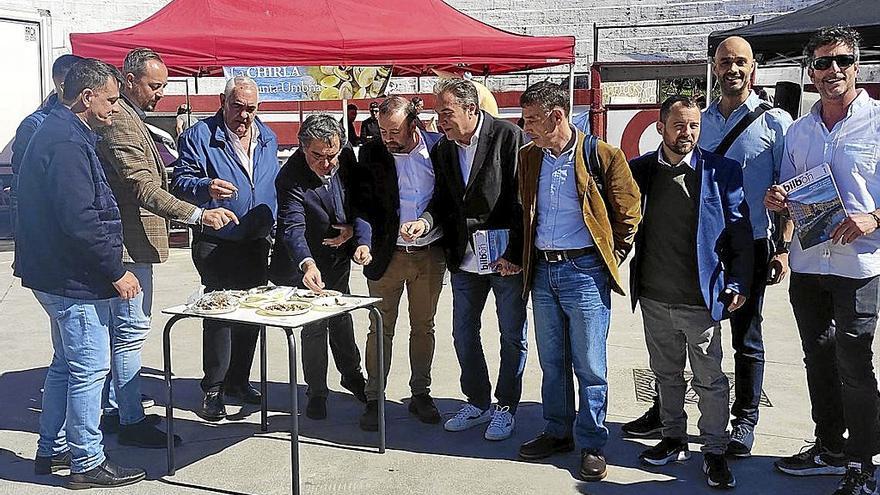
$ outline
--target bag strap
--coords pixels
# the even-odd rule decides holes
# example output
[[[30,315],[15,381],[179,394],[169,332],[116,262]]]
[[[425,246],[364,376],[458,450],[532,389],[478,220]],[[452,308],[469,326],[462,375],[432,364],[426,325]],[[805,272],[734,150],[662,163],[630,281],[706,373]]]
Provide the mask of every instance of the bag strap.
[[[598,154],[598,138],[593,135],[587,135],[584,140],[583,149],[584,156],[588,173],[592,177],[603,200],[607,203],[605,188],[604,172],[601,166]]]
[[[734,142],[749,126],[753,122],[759,118],[763,113],[772,108],[768,103],[762,102],[759,106],[752,111],[739,121],[735,127],[728,132],[714,151],[715,154],[724,156]]]

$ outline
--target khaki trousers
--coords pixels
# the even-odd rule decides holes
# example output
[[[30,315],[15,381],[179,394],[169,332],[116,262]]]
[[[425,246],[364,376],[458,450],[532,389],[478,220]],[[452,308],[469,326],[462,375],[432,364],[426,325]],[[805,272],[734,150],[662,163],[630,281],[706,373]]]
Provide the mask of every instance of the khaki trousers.
[[[409,253],[395,251],[389,265],[381,279],[375,281],[367,280],[370,296],[383,298],[377,305],[383,319],[384,370],[386,381],[391,365],[392,347],[401,296],[406,287],[409,305],[410,327],[409,352],[411,376],[409,384],[413,395],[428,394],[431,381],[431,369],[435,346],[434,320],[445,270],[445,260],[442,247],[432,246],[425,250]],[[368,374],[366,394],[368,400],[377,400],[379,394],[377,369],[376,342],[377,324],[372,316],[366,346],[366,366]]]

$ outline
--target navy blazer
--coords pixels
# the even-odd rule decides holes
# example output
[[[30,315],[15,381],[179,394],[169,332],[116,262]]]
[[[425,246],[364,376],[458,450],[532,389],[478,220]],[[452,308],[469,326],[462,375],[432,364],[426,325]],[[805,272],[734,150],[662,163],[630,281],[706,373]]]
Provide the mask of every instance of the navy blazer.
[[[377,280],[382,277],[392,258],[399,235],[400,223],[400,196],[398,175],[393,155],[387,149],[381,140],[368,143],[360,148],[358,160],[358,190],[355,196],[355,208],[371,226],[371,234],[367,239],[371,249],[372,260],[370,264],[363,267],[363,273],[369,280]],[[429,152],[441,138],[443,134],[421,131]]]
[[[523,207],[518,191],[517,173],[519,150],[522,146],[524,134],[517,126],[505,120],[495,118],[481,110],[483,120],[473,164],[468,178],[462,177],[457,144],[444,136],[431,151],[431,158],[435,172],[435,193],[423,217],[432,227],[438,223],[444,228],[443,244],[446,250],[447,268],[453,273],[458,271],[468,245],[472,243],[472,235],[476,230],[491,229],[509,229],[510,236],[507,250],[503,256],[507,260],[517,265],[522,265],[523,221]]]
[[[714,320],[719,321],[730,315],[720,295],[727,288],[748,298],[753,276],[754,245],[747,204],[744,200],[742,169],[739,162],[696,148],[694,154],[696,169],[700,177],[698,216],[696,232],[697,260],[699,279],[704,301]],[[658,166],[658,151],[654,151],[630,161],[632,174],[642,193],[641,203],[643,220],[654,172]],[[639,295],[639,284],[645,229],[638,229],[635,240],[635,252],[630,269],[630,286],[633,310],[635,309]]]
[[[342,193],[346,222],[339,222],[334,213],[332,196],[321,180],[307,165],[302,148],[297,149],[281,169],[275,181],[278,201],[278,211],[273,252],[269,270],[269,278],[275,283],[287,285],[299,285],[303,274],[298,267],[304,259],[312,257],[321,272],[341,263],[347,263],[357,245],[368,244],[370,226],[352,210],[349,192],[353,189],[352,174],[356,159],[352,150],[346,146],[341,152],[337,174],[342,186]],[[353,224],[353,238],[338,248],[323,245],[323,239],[339,236],[339,230],[331,226],[337,223]]]

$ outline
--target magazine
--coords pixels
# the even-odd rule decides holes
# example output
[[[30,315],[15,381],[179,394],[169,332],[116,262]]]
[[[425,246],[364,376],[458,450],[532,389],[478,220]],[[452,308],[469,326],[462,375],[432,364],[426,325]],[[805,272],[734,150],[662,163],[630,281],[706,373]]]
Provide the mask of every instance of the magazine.
[[[846,218],[846,213],[832,174],[828,164],[822,164],[783,183],[782,187],[787,193],[788,209],[795,226],[797,235],[802,249],[807,249],[829,240],[833,231],[837,225]]]
[[[473,237],[474,251],[476,255],[478,264],[478,274],[486,274],[495,273],[499,270],[494,269],[492,265],[501,258],[507,249],[509,238],[509,229],[498,229],[496,230],[478,230],[474,232]]]

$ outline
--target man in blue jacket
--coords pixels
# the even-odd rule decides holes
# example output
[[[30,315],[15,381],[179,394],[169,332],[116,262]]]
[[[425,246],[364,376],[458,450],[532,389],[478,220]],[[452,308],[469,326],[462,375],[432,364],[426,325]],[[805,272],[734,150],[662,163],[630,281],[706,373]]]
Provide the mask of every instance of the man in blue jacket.
[[[710,487],[730,488],[736,483],[724,457],[728,442],[729,383],[721,368],[720,321],[744,304],[750,287],[753,269],[753,243],[747,205],[744,201],[741,166],[737,162],[697,148],[701,117],[698,105],[689,97],[673,96],[663,102],[657,127],[663,139],[660,149],[631,161],[632,173],[642,193],[643,220],[635,240],[635,253],[631,267],[631,289],[633,310],[638,302],[641,306],[650,364],[659,388],[663,440],[640,455],[642,461],[653,466],[689,459],[686,417],[684,409],[686,384],[682,374],[688,357],[694,377],[692,383],[699,398],[700,419],[698,425],[703,438],[704,470]]]
[[[64,54],[55,60],[52,69],[52,76],[55,92],[48,97],[41,107],[23,119],[16,130],[15,136],[12,146],[12,156],[11,160],[12,176],[10,192],[10,201],[11,221],[14,237],[15,219],[17,212],[17,185],[25,151],[32,137],[43,121],[51,112],[55,108],[61,104],[59,96],[62,94],[63,82],[71,67],[83,58],[70,54]]]
[[[111,300],[116,297],[130,299],[140,292],[139,281],[122,265],[122,228],[119,210],[95,151],[96,128],[110,125],[118,106],[120,76],[114,67],[89,58],[76,64],[64,78],[66,101],[51,111],[33,137],[23,159],[27,165],[20,176],[21,208],[17,227],[15,275],[21,278],[23,286],[31,289],[50,318],[54,354],[45,379],[35,474],[49,474],[70,465],[69,488],[124,486],[139,481],[146,475],[142,469],[120,467],[105,457],[99,425],[103,384],[110,368],[110,336]]]
[[[276,210],[275,178],[279,169],[277,161],[277,140],[275,134],[257,118],[259,92],[256,83],[248,77],[239,76],[229,80],[221,97],[221,109],[213,116],[200,121],[185,131],[179,138],[179,159],[173,173],[172,192],[180,198],[204,209],[225,208],[233,212],[239,221],[209,233],[194,228],[192,257],[206,291],[229,289],[247,289],[267,283],[269,242]],[[260,404],[261,394],[249,382],[249,374],[253,359],[259,327],[205,320],[203,324],[203,368],[205,375],[200,384],[206,396],[197,414],[208,421],[218,421],[226,417],[223,394],[246,403]]]

